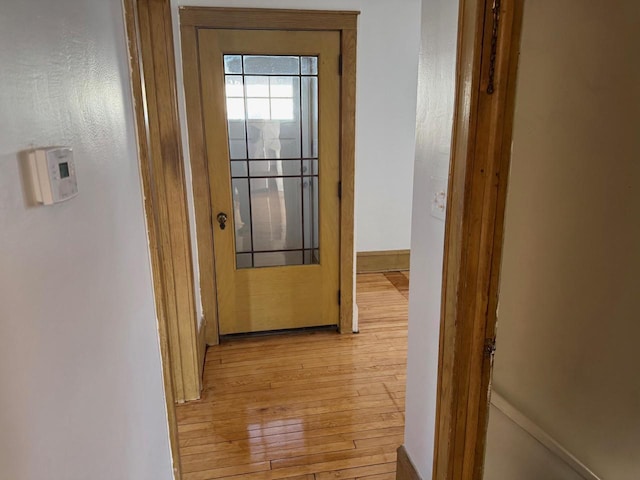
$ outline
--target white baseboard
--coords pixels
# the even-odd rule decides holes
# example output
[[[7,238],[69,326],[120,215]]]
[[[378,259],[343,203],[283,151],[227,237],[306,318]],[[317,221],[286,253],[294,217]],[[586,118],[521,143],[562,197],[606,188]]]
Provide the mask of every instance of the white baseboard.
[[[526,416],[519,410],[498,393],[495,390],[491,392],[491,403],[511,420],[533,437],[550,451],[567,464],[576,472],[587,480],[602,480],[596,475],[590,469],[533,421]]]

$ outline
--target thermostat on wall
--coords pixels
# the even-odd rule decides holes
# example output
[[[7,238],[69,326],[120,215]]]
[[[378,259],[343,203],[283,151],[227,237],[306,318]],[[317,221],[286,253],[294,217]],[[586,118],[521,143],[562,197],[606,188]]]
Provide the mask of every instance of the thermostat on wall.
[[[32,181],[36,199],[39,203],[49,205],[67,200],[77,195],[78,191],[77,181],[72,149],[67,147],[51,147],[53,148],[37,149],[31,152],[29,160]]]

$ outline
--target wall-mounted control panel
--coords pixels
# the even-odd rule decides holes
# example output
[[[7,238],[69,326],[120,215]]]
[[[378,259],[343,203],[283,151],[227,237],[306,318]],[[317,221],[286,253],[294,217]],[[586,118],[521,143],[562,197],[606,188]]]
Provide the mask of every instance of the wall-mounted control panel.
[[[50,205],[67,200],[77,195],[78,191],[76,172],[72,149],[68,147],[50,147],[52,148],[37,149],[31,152],[29,158],[29,165],[36,201],[46,205]]]

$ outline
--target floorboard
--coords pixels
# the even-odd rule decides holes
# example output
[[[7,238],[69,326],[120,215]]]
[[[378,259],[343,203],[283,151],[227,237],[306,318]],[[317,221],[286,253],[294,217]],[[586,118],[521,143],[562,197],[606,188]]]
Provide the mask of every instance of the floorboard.
[[[357,278],[357,301],[359,309],[359,334],[345,335],[324,331],[232,339],[207,350],[204,375],[204,388],[201,400],[177,406],[180,453],[184,480],[240,479],[247,480],[311,480],[350,479],[383,480],[395,478],[395,452],[403,440],[409,274],[404,272],[388,272],[383,274],[360,274]]]

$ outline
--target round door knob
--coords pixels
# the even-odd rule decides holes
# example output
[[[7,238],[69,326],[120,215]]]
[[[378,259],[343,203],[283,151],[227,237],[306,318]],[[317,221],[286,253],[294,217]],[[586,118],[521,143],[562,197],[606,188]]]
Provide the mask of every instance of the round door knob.
[[[227,214],[220,212],[217,216],[217,220],[219,224],[220,229],[223,230],[225,229],[227,220]]]

